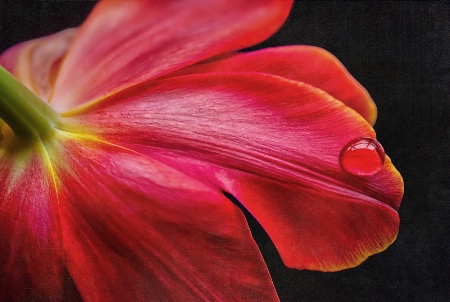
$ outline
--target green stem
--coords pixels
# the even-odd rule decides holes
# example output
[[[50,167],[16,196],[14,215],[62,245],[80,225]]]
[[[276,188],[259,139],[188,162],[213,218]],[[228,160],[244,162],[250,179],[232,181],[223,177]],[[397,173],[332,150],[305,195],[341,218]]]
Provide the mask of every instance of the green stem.
[[[25,138],[30,138],[43,137],[52,132],[56,123],[57,115],[55,111],[44,101],[37,96],[21,83],[5,69],[0,66],[0,117],[13,131],[16,135]]]

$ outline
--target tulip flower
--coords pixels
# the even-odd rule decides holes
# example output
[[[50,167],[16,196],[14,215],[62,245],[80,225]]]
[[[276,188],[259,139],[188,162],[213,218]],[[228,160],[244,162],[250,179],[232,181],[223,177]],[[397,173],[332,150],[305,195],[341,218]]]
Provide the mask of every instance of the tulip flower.
[[[0,148],[0,295],[4,301],[278,301],[277,295],[267,268],[240,209],[226,197],[234,196],[256,219],[270,236],[287,267],[323,271],[336,271],[356,266],[373,254],[383,251],[396,239],[399,223],[398,210],[403,190],[402,179],[377,141],[373,127],[376,116],[376,108],[368,93],[329,52],[313,46],[285,46],[244,53],[237,51],[267,39],[284,23],[292,4],[289,0],[181,0],[175,1],[105,0],[100,2],[81,26],[14,46],[0,56]]]

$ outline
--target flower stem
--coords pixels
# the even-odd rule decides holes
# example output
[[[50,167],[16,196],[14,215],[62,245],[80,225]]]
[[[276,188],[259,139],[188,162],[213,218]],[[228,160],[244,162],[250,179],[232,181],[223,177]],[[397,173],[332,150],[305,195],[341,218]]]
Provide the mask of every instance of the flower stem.
[[[0,66],[0,117],[12,130],[16,135],[25,138],[32,138],[43,137],[53,132],[54,126],[56,124],[57,116],[56,112],[51,108],[49,104],[42,100],[21,83],[12,75],[7,70]]]

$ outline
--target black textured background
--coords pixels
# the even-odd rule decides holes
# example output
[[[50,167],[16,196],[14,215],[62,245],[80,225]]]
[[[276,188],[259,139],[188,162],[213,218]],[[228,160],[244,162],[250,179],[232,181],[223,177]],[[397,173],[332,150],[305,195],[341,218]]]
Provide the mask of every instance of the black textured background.
[[[309,44],[323,47],[338,57],[355,77],[368,89],[378,106],[379,116],[375,127],[379,140],[405,179],[405,194],[400,211],[401,227],[397,241],[383,253],[373,256],[359,267],[337,273],[324,273],[292,270],[284,267],[274,248],[262,230],[251,220],[252,229],[269,267],[281,301],[450,301],[450,214],[449,157],[450,64],[450,8],[447,1],[296,1],[291,16],[279,32],[269,40],[255,48],[291,44]],[[95,1],[37,1],[0,0],[0,51],[16,43],[80,24],[93,6]]]

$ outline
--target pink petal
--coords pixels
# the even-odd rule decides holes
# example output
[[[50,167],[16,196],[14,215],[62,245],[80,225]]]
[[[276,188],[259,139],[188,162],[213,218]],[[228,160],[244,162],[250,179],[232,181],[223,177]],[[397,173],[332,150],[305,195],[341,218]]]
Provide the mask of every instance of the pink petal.
[[[136,84],[157,77],[218,54],[243,48],[261,42],[275,32],[285,20],[292,4],[292,0],[214,0],[143,1],[133,0],[123,1],[112,0],[101,2],[80,29],[64,62],[57,80],[52,102],[59,110],[66,111],[92,100],[99,99]]]
[[[245,218],[236,206],[227,200],[220,192],[209,187],[164,164],[129,150],[82,136],[67,134],[58,138],[60,144],[51,149],[51,157],[56,159],[55,168],[62,184],[60,191],[60,211],[63,246],[66,252],[65,262],[68,270],[85,301],[278,301],[277,297],[264,262],[246,224]]]
[[[65,54],[76,29],[67,29],[49,36],[21,43],[5,51],[0,57],[0,64],[8,70],[21,82],[37,95],[46,100],[48,100],[51,94],[53,88],[53,84],[62,58]]]
[[[368,123],[357,113],[321,90],[302,83],[264,74],[202,74],[168,79],[149,85],[136,86],[67,118],[64,130],[90,133],[147,154],[195,177],[209,177],[210,184],[237,196],[240,200],[261,223],[273,240],[288,266],[321,270],[337,270],[356,265],[372,254],[382,251],[395,239],[398,228],[397,210],[403,193],[403,184],[400,176],[388,159],[379,173],[366,177],[357,177],[344,172],[339,165],[339,154],[347,143],[358,137],[375,137],[375,133]]]
[[[61,248],[59,240],[57,204],[54,182],[51,171],[51,167],[45,157],[45,149],[41,143],[27,145],[23,142],[14,141],[15,146],[21,144],[21,150],[14,148],[6,139],[0,142],[0,174],[2,178],[0,185],[0,295],[2,301],[60,301],[64,295],[63,282],[63,267],[61,259]]]
[[[375,123],[377,113],[375,104],[366,89],[356,81],[336,57],[325,50],[317,47],[301,45],[303,46],[290,46],[271,48],[245,53],[237,53],[211,60],[187,67],[169,76],[198,73],[219,72],[258,72],[267,73],[306,83],[321,89],[325,91],[359,113],[372,125]]]

